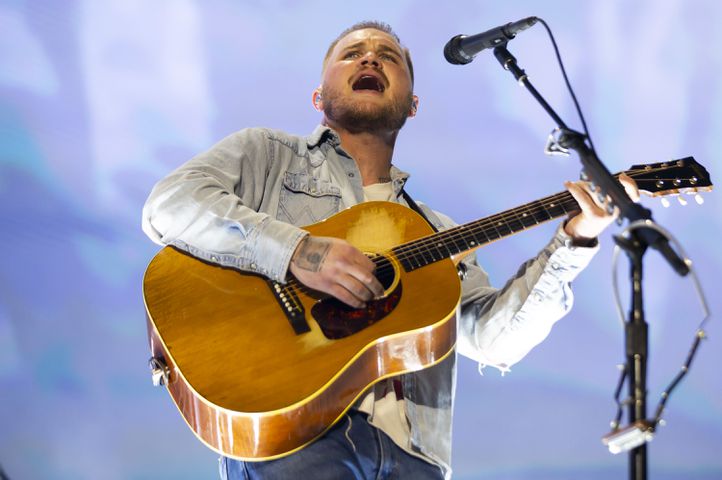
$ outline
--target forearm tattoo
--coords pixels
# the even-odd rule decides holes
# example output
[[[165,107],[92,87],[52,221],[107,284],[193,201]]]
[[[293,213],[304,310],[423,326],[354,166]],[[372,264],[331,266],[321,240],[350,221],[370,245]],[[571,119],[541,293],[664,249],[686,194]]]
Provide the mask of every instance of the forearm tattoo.
[[[307,238],[300,244],[298,253],[294,258],[294,262],[298,268],[313,272],[318,272],[330,249],[331,243],[326,240]]]

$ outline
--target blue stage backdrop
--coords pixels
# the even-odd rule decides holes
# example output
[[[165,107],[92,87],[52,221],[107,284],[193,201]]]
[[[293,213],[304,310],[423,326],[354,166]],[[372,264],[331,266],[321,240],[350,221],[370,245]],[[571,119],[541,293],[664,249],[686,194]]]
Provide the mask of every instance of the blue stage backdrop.
[[[393,25],[414,56],[420,112],[401,132],[394,162],[414,174],[408,186],[412,195],[462,222],[482,217],[564,189],[562,181],[579,177],[578,158],[546,157],[542,151],[553,124],[538,105],[486,51],[468,66],[452,66],[444,61],[441,48],[454,34],[471,34],[534,14],[552,26],[600,155],[611,171],[693,155],[720,181],[722,118],[722,4],[714,1],[468,1],[266,2],[178,0],[46,1],[1,0],[0,5],[0,385],[0,464],[10,479],[217,479],[216,455],[198,442],[179,416],[165,390],[152,388],[146,365],[148,354],[141,281],[145,266],[158,249],[140,231],[141,207],[153,184],[172,169],[236,129],[265,125],[305,135],[321,120],[310,104],[327,46],[344,27],[363,19],[381,19]],[[545,342],[503,377],[492,368],[480,376],[473,361],[460,360],[455,422],[453,467],[457,479],[606,479],[627,477],[627,457],[610,455],[600,442],[614,413],[613,393],[623,352],[622,329],[613,304],[611,284],[612,238],[606,233],[598,257],[575,283],[576,306]],[[722,479],[722,331],[714,318],[691,372],[670,400],[666,420],[648,449],[652,479]],[[650,331],[650,409],[682,363],[702,315],[691,281],[677,278],[653,251],[646,258],[645,294]],[[720,312],[722,194],[712,191],[702,204],[661,206],[657,199],[644,199],[659,223],[675,233],[693,260],[714,312]],[[544,29],[538,25],[518,36],[509,47],[543,94],[572,127],[580,128]],[[497,286],[546,243],[556,227],[550,224],[483,248],[477,255]],[[630,288],[622,281],[625,310]],[[620,277],[626,276],[627,261],[621,260]]]

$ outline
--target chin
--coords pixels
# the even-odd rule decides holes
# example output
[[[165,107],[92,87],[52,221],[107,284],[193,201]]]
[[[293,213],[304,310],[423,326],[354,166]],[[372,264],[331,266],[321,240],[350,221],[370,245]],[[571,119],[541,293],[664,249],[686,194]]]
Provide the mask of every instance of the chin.
[[[336,100],[326,105],[326,116],[350,131],[355,131],[398,130],[404,125],[406,118],[406,111],[401,106],[387,100],[383,102],[371,101],[367,99],[346,97],[342,100]]]

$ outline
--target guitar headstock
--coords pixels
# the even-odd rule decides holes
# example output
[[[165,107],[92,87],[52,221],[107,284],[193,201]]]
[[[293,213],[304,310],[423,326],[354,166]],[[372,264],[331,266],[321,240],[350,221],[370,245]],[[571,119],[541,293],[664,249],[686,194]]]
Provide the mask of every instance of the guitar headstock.
[[[687,157],[682,159],[665,162],[643,165],[634,165],[626,173],[636,181],[640,192],[653,197],[672,195],[677,195],[680,203],[684,206],[687,202],[682,195],[695,195],[696,203],[703,203],[702,197],[697,194],[701,192],[711,191],[713,186],[707,170],[692,157]],[[661,200],[665,207],[670,204],[666,199]]]

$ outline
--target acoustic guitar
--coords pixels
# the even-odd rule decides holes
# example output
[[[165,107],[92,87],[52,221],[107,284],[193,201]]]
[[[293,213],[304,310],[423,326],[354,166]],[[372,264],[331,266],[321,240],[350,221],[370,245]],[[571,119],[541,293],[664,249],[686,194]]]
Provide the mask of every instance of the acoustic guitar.
[[[358,310],[306,288],[292,277],[285,285],[252,274],[203,262],[172,247],[164,247],[151,261],[144,276],[143,290],[155,380],[165,385],[185,421],[204,444],[221,454],[242,460],[266,460],[281,457],[306,446],[333,425],[373,383],[388,377],[429,367],[441,361],[452,352],[456,341],[456,311],[462,293],[456,267],[464,255],[484,245],[578,210],[578,204],[567,191],[504,212],[436,233],[419,214],[401,205],[384,202],[368,202],[351,207],[321,222],[304,228],[313,235],[343,238],[367,254],[376,264],[376,274],[385,288],[385,296]],[[685,194],[712,189],[707,171],[691,157],[680,160],[633,167],[627,172],[647,195]]]

